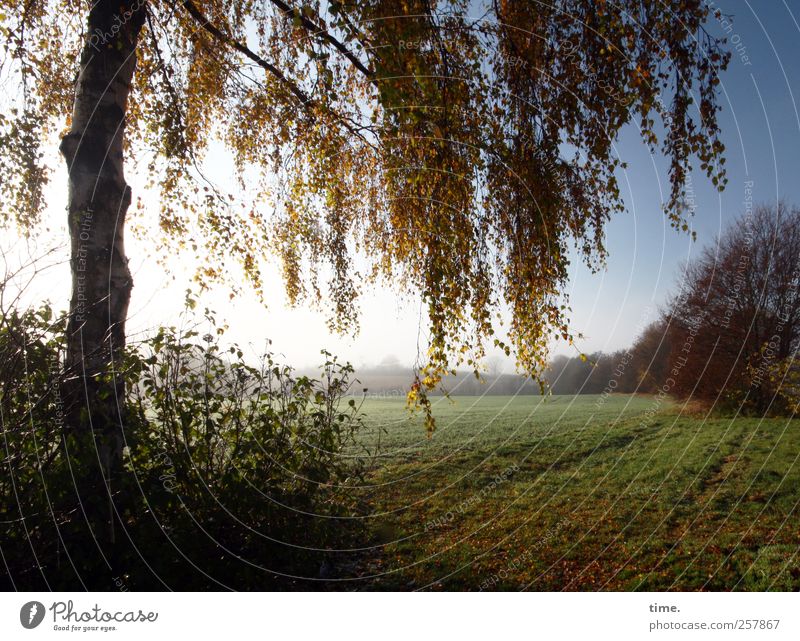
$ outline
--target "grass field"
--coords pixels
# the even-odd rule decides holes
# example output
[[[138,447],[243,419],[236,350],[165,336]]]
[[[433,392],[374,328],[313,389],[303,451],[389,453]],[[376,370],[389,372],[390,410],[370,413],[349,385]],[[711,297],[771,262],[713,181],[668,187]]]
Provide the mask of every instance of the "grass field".
[[[367,522],[375,547],[366,550],[357,570],[371,589],[690,590],[798,590],[800,581],[800,420],[714,419],[681,415],[680,407],[648,397],[619,396],[454,398],[436,400],[437,430],[429,440],[419,418],[409,418],[401,399],[368,400],[363,407],[370,428],[363,438],[372,447],[380,440],[381,454],[363,492],[373,511]]]

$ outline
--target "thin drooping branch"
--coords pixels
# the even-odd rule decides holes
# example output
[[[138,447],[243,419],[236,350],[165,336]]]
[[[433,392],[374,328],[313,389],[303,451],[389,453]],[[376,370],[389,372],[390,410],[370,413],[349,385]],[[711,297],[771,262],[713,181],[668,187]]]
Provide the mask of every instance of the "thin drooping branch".
[[[301,10],[294,9],[282,0],[271,0],[272,4],[279,8],[284,14],[292,16],[298,16],[302,26],[314,36],[328,43],[343,55],[352,65],[372,82],[374,81],[374,72],[371,70],[340,41],[327,31],[316,24],[303,14]]]
[[[198,7],[190,0],[184,0],[183,5],[189,14],[200,24],[203,29],[217,40],[239,52],[279,80],[302,104],[304,108],[310,112],[316,102],[295,83],[288,78],[273,64],[265,60],[246,45],[227,35],[209,21]],[[346,130],[360,139],[366,144],[374,148],[373,144],[363,135],[362,131],[372,131],[371,127],[360,125],[348,116],[336,113],[335,116]]]
[[[187,11],[200,25],[203,29],[215,38],[236,50],[278,79],[304,106],[310,105],[311,99],[300,87],[289,79],[274,65],[261,57],[245,45],[225,34],[205,17],[201,10],[190,0],[184,0],[183,6]]]

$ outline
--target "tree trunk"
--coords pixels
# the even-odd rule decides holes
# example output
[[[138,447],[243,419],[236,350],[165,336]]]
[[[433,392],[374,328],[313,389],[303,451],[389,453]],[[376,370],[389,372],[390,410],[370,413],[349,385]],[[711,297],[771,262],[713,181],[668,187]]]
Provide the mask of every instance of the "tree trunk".
[[[66,161],[69,176],[68,221],[71,244],[72,289],[68,322],[64,390],[67,429],[76,444],[68,454],[77,471],[76,490],[82,511],[98,542],[114,543],[114,522],[111,489],[121,456],[124,430],[124,384],[115,374],[125,343],[125,321],[133,283],[124,250],[124,221],[132,196],[124,178],[123,142],[127,104],[136,63],[136,47],[145,17],[144,0],[96,0],[91,7],[75,90],[71,128],[59,147]]]

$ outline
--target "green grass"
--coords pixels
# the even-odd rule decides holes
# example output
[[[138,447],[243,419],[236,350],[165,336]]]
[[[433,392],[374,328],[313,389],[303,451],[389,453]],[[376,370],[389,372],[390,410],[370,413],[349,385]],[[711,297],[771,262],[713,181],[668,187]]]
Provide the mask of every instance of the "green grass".
[[[370,428],[362,437],[370,447],[380,442],[381,452],[363,495],[373,511],[367,521],[375,547],[364,555],[355,573],[371,577],[371,589],[694,590],[800,590],[800,420],[714,419],[682,415],[679,407],[652,397],[615,395],[604,399],[598,396],[457,398],[436,400],[437,431],[428,439],[420,417],[409,417],[401,399],[368,400],[363,407]]]

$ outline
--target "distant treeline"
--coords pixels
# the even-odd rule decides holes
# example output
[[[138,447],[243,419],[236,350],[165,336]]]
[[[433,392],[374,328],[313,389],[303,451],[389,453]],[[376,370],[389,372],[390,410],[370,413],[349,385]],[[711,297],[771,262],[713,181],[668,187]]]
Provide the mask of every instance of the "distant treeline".
[[[554,358],[543,377],[551,394],[568,394],[635,393],[656,393],[661,386],[669,368],[669,335],[661,321],[656,321],[644,330],[631,348],[607,354],[600,352],[571,358],[563,355]],[[448,394],[466,396],[531,394],[540,395],[540,385],[529,377],[517,374],[483,373],[479,379],[471,372],[458,372],[443,379],[442,388],[433,394],[441,394],[444,389]],[[368,398],[404,398],[414,377],[412,369],[396,365],[358,369],[356,373],[359,382],[353,389],[353,393],[361,393],[365,388]]]
[[[644,329],[631,348],[607,354],[600,352],[572,357],[556,356],[542,377],[552,394],[644,393],[656,393],[666,379],[670,361],[670,339],[664,321],[660,319]],[[446,392],[458,396],[505,396],[517,394],[541,394],[539,383],[529,377],[518,374],[482,373],[480,379],[471,372],[460,372],[444,379],[440,389],[431,394],[436,395]],[[359,369],[355,372],[358,380],[352,391],[360,394],[364,391],[369,398],[405,398],[415,374],[410,368],[395,364]]]
[[[669,367],[669,336],[661,320],[653,323],[642,332],[631,348],[607,354],[602,352],[572,357],[556,356],[542,376],[552,394],[568,394],[635,393],[655,393],[661,386]],[[529,377],[517,374],[482,373],[479,380],[472,372],[459,372],[443,379],[442,388],[432,394],[442,394],[443,390],[452,395],[473,396],[490,395],[541,394],[540,384]],[[366,390],[367,397],[404,398],[414,378],[412,369],[393,363],[389,365],[358,369],[356,373],[359,382],[353,389],[354,394]]]
[[[453,395],[470,396],[493,395],[539,394],[539,385],[528,377],[515,374],[483,374],[479,381],[472,372],[458,372],[453,376],[449,376],[444,379],[440,389],[430,394],[439,395],[446,392]],[[366,389],[366,396],[373,398],[405,398],[410,386],[414,379],[414,374],[411,368],[396,367],[379,367],[357,370],[356,375],[359,382],[353,389],[354,394]]]
[[[553,394],[651,393],[655,393],[662,387],[670,367],[671,342],[664,322],[660,320],[648,326],[636,340],[631,348],[610,353],[597,352],[589,355],[559,356],[551,362],[545,377]]]

